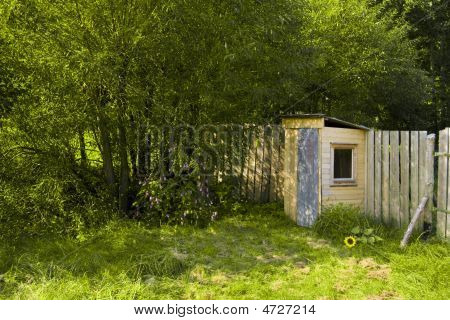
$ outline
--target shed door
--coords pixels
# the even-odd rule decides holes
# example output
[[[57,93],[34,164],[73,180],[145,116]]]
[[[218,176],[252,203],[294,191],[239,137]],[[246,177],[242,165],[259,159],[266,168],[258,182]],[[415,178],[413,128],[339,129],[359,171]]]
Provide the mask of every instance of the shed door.
[[[319,199],[319,132],[317,128],[310,128],[306,129],[299,129],[298,150],[298,171],[297,223],[299,226],[311,227],[318,217]]]

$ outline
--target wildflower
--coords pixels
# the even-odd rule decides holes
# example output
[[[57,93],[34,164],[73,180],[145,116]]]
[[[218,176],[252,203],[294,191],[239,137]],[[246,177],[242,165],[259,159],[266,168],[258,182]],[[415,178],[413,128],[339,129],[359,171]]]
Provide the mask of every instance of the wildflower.
[[[344,244],[349,248],[351,248],[355,246],[356,244],[356,240],[353,236],[349,236],[344,239]]]

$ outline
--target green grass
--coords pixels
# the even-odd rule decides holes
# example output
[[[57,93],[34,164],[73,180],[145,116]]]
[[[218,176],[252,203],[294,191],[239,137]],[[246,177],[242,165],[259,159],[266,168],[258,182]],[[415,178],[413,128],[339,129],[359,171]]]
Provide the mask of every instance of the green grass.
[[[399,238],[397,233],[388,236],[393,240],[386,240],[374,247],[358,245],[352,249],[346,249],[340,241],[324,240],[315,231],[297,227],[283,216],[280,210],[272,206],[251,207],[249,214],[226,217],[205,229],[167,226],[160,228],[148,229],[135,222],[117,221],[87,237],[83,241],[71,239],[48,239],[34,240],[14,246],[2,245],[0,252],[0,298],[5,299],[450,299],[448,280],[450,276],[450,245],[431,240],[426,243],[412,239],[412,245],[403,251],[398,248]]]

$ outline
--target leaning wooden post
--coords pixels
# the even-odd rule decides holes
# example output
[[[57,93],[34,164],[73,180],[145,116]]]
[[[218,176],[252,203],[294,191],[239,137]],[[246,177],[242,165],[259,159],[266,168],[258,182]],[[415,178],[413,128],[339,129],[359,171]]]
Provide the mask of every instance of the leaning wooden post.
[[[408,227],[400,244],[401,249],[402,248],[406,247],[407,244],[416,224],[428,201],[428,197],[426,196],[424,197],[423,197]]]

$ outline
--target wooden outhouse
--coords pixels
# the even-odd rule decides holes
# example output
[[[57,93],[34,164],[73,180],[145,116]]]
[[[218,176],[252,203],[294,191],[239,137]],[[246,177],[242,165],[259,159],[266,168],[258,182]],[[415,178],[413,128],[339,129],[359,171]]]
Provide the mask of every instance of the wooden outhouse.
[[[365,196],[366,145],[366,133],[369,128],[320,114],[285,115],[282,120],[285,131],[284,194],[284,203],[285,213],[300,226],[311,226],[316,220],[324,206],[340,203],[350,204],[363,207]]]

